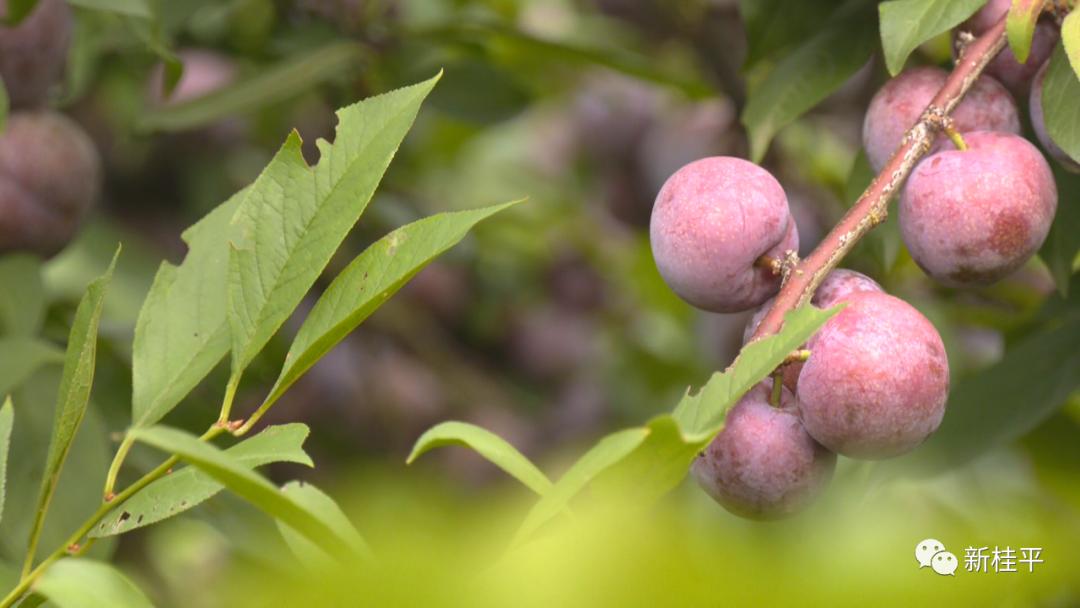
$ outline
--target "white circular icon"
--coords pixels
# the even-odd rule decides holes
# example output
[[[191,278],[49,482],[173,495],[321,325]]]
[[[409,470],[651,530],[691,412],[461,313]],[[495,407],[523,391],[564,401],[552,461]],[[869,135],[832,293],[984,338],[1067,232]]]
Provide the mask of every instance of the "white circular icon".
[[[934,555],[945,550],[944,544],[934,538],[924,540],[917,544],[915,551],[915,556],[921,568],[931,566]]]

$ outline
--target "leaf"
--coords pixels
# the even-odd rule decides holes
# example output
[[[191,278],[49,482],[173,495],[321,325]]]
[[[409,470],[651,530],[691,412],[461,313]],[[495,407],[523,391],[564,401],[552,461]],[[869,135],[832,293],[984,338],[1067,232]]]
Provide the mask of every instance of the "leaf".
[[[153,608],[153,605],[134,583],[118,570],[107,563],[81,558],[70,558],[61,560],[51,565],[35,583],[33,589],[61,608]]]
[[[1080,12],[1074,8],[1063,20],[1061,28],[1061,33],[1063,45],[1067,56],[1074,72],[1079,79],[1080,77]]]
[[[10,108],[10,101],[2,78],[0,78],[0,134],[6,129],[7,120]]]
[[[38,4],[38,0],[6,0],[3,17],[0,21],[4,27],[12,28],[19,25],[24,19],[32,13]]]
[[[457,243],[480,221],[521,201],[517,201],[480,209],[438,214],[397,229],[370,246],[340,273],[321,296],[298,333],[290,349],[279,377],[265,403],[271,403],[281,396],[296,380],[431,261]]]
[[[298,305],[362,213],[419,110],[420,105],[438,80],[438,76],[425,82],[377,96],[338,111],[339,122],[335,144],[319,140],[320,162],[310,169],[301,154],[299,134],[293,132],[273,160],[246,193],[233,221],[229,273],[229,316],[232,338],[232,368],[236,379]]]
[[[0,409],[0,521],[2,521],[6,487],[7,471],[7,462],[14,416],[13,406],[10,397],[7,397]]]
[[[1052,55],[1043,84],[1042,101],[1046,130],[1053,142],[1074,160],[1080,163],[1080,112],[1076,111],[1077,101],[1080,97],[1080,75],[1070,67],[1063,47],[1059,46]]]
[[[92,10],[148,19],[153,17],[153,12],[147,0],[66,0],[70,5],[81,8]]]
[[[813,36],[782,59],[759,86],[751,92],[741,118],[750,135],[752,161],[759,162],[764,156],[770,142],[778,131],[812,108],[842,85],[869,60],[876,46],[877,39],[873,28],[868,26],[871,16],[864,10],[842,10]],[[849,2],[846,6],[860,7],[858,2]]]
[[[536,493],[542,496],[552,488],[551,482],[532,462],[509,443],[497,435],[480,427],[462,422],[450,421],[439,424],[425,432],[417,441],[405,463],[410,464],[417,458],[432,449],[452,445],[461,445],[472,449]]]
[[[228,235],[232,218],[242,199],[242,191],[216,208],[181,235],[189,249],[183,263],[178,266],[163,262],[160,267],[138,317],[135,330],[132,367],[133,379],[132,417],[134,427],[149,426],[159,421],[170,411],[206,376],[228,351],[230,344],[227,308]]]
[[[708,444],[709,439],[689,439],[684,436],[673,416],[666,414],[655,418],[646,425],[650,432],[644,443],[620,462],[613,466],[596,479],[594,486],[620,498],[636,508],[648,508],[658,499],[676,487],[685,478],[694,458]]]
[[[15,338],[0,338],[0,395],[6,394],[20,385],[32,374],[43,365],[64,362],[64,353],[50,343],[31,338],[17,337]]]
[[[112,277],[120,251],[119,246],[105,274],[91,282],[77,308],[70,333],[63,371],[60,383],[55,419],[39,495],[38,506],[31,530],[28,555],[35,555],[38,539],[63,466],[76,433],[85,416],[95,372],[98,329],[106,290]]]
[[[603,438],[571,466],[570,468],[549,491],[543,495],[530,511],[516,533],[513,544],[518,544],[526,539],[558,513],[566,509],[571,499],[589,484],[595,477],[622,460],[642,444],[650,433],[650,428],[638,427],[615,432]]]
[[[246,467],[234,457],[214,446],[199,440],[196,436],[180,430],[162,426],[134,429],[131,435],[137,440],[177,456],[208,474],[230,490],[270,515],[282,521],[308,538],[332,555],[346,559],[351,549],[345,541],[338,537],[333,527],[292,497],[285,494],[263,477]]]
[[[333,529],[339,538],[349,546],[353,555],[360,557],[371,558],[371,553],[367,544],[337,503],[329,496],[311,484],[294,481],[283,486],[281,491],[313,513]],[[279,531],[288,546],[302,561],[316,570],[328,563],[333,563],[330,557],[305,537],[281,521],[276,521]]]
[[[1035,27],[1044,6],[1044,0],[1013,0],[1007,16],[1006,29],[1007,41],[1018,63],[1026,63],[1030,53]]]
[[[24,254],[11,254],[0,257],[0,285],[15,286],[19,287],[0,290],[0,335],[34,336],[39,332],[43,322],[45,310],[45,296],[41,273],[41,261],[36,256]]]
[[[334,42],[302,56],[291,58],[279,64],[261,68],[253,76],[201,97],[184,102],[147,110],[137,119],[137,128],[146,131],[182,131],[207,125],[229,116],[243,114],[286,100],[306,91],[320,83],[356,69],[363,58],[363,48],[352,42]]]
[[[747,53],[744,66],[750,67],[780,51],[795,45],[810,37],[829,18],[829,12],[821,2],[809,2],[805,0],[740,0],[740,12],[746,32],[747,44]]]
[[[752,387],[763,380],[834,315],[840,312],[842,305],[823,311],[809,304],[787,313],[782,332],[746,345],[729,368],[723,373],[715,373],[701,390],[694,394],[688,393],[675,408],[674,416],[688,441],[710,440],[722,427],[727,410]]]
[[[955,27],[972,15],[985,4],[985,0],[893,0],[879,4],[880,26],[882,43],[886,65],[893,77],[901,72],[910,54],[923,43]]]
[[[1080,253],[1080,205],[1071,204],[1070,197],[1080,193],[1080,175],[1072,174],[1055,166],[1054,171],[1060,202],[1049,233],[1039,253],[1040,257],[1046,264],[1055,281],[1059,293],[1064,297],[1069,295],[1070,279],[1074,272],[1074,261]]]
[[[91,531],[90,537],[106,537],[125,533],[179,514],[197,506],[223,489],[222,483],[195,467],[186,467],[152,483],[118,506]],[[289,462],[313,466],[312,462],[302,447],[309,433],[308,426],[298,423],[268,427],[258,434],[226,450],[226,454],[242,466],[251,469],[275,462]]]

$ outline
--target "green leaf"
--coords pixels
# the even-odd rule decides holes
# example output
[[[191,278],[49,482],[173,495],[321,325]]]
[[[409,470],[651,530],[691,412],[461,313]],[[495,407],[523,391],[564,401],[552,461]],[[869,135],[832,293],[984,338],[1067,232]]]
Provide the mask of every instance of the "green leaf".
[[[5,5],[5,13],[3,17],[0,21],[4,27],[13,27],[17,26],[28,16],[33,12],[37,5],[39,0],[6,0]]]
[[[462,422],[450,421],[439,424],[425,432],[417,441],[407,459],[407,464],[411,464],[417,458],[431,449],[452,445],[461,445],[472,449],[536,493],[542,496],[548,492],[552,486],[551,482],[532,462],[509,443],[497,435],[480,427]]]
[[[622,460],[598,477],[593,485],[601,491],[606,491],[637,508],[648,508],[658,499],[673,489],[685,478],[694,458],[709,443],[708,439],[688,439],[682,432],[673,416],[665,414],[650,421],[646,426],[650,431],[644,443]]]
[[[1043,84],[1042,101],[1046,130],[1051,139],[1067,154],[1074,160],[1080,163],[1080,112],[1076,111],[1077,101],[1080,97],[1080,75],[1070,67],[1063,46],[1059,45],[1051,58]]]
[[[457,243],[480,221],[515,204],[511,202],[481,209],[438,214],[399,228],[372,245],[350,263],[328,287],[305,320],[290,349],[279,377],[266,402],[271,403],[279,397],[304,373],[431,261]]]
[[[45,310],[45,296],[41,273],[41,260],[35,256],[23,254],[13,254],[0,257],[0,285],[19,287],[0,290],[0,335],[32,336],[37,334],[42,326]]]
[[[422,102],[438,80],[439,75],[425,82],[377,96],[340,110],[335,144],[319,140],[320,162],[313,168],[308,167],[301,153],[299,135],[293,132],[273,160],[246,193],[233,221],[229,274],[229,318],[231,330],[233,375],[236,379],[298,305],[363,212],[396,151],[413,122]]]
[[[194,467],[186,467],[152,483],[118,506],[91,531],[90,537],[106,537],[125,533],[179,514],[198,505],[215,495],[223,489],[223,485],[209,475]],[[226,450],[225,454],[246,468],[251,469],[275,462],[289,462],[313,466],[312,462],[302,447],[309,433],[308,426],[298,423],[268,427],[258,434]]]
[[[972,15],[985,4],[985,0],[893,0],[879,4],[881,38],[887,67],[893,77],[901,72],[910,54],[918,47],[929,40],[953,28]]]
[[[347,558],[352,550],[345,541],[338,536],[333,527],[292,497],[283,493],[271,483],[219,448],[199,440],[196,436],[180,430],[162,426],[134,429],[131,435],[137,440],[177,456],[208,474],[230,490],[270,515],[282,521],[311,540],[324,550],[336,557]]]
[[[337,503],[329,496],[311,484],[294,481],[282,487],[281,492],[287,495],[317,516],[334,530],[338,537],[349,546],[354,556],[371,558],[370,548]],[[302,535],[280,520],[276,523],[283,538],[292,551],[306,564],[316,570],[329,563],[333,563],[332,558]]]
[[[35,555],[37,542],[62,469],[77,431],[85,415],[93,382],[96,360],[98,330],[105,294],[112,277],[120,251],[119,246],[105,274],[91,282],[77,308],[69,337],[63,372],[61,377],[54,425],[38,500],[38,505],[30,535],[30,555]]]
[[[13,406],[10,397],[6,397],[2,406],[0,406],[0,519],[2,521],[5,496],[7,473],[7,462],[14,416]]]
[[[17,387],[39,368],[47,364],[64,362],[64,353],[51,344],[37,339],[22,337],[15,338],[0,338],[0,394],[5,394]]]
[[[526,539],[553,517],[567,508],[571,500],[597,476],[623,459],[641,445],[650,433],[650,428],[640,427],[615,432],[603,438],[571,466],[570,468],[548,492],[543,495],[530,511],[516,533],[513,544],[518,544]]]
[[[1074,72],[1079,79],[1080,77],[1080,11],[1074,8],[1065,18],[1062,23],[1061,30],[1062,42],[1067,56]]]
[[[10,108],[10,101],[2,78],[0,78],[0,134],[6,129],[7,120]]]
[[[51,565],[35,583],[33,589],[61,608],[153,608],[153,605],[134,583],[118,570],[107,563],[81,558],[70,558],[61,560]]]
[[[793,46],[810,37],[829,17],[829,10],[820,2],[812,2],[805,0],[740,0],[740,12],[746,32],[747,46],[746,67],[753,66],[762,60],[770,57],[776,52]]]
[[[752,387],[763,380],[834,315],[840,312],[842,305],[824,311],[810,305],[806,305],[786,313],[782,332],[746,345],[729,368],[722,373],[715,373],[701,390],[694,394],[688,393],[675,408],[674,416],[688,441],[708,441],[721,430],[727,410]]]
[[[97,11],[113,13],[120,15],[150,19],[154,14],[147,0],[66,0],[70,5],[81,8]]]
[[[1008,43],[1018,62],[1025,64],[1030,53],[1034,31],[1039,17],[1044,7],[1044,0],[1013,0],[1007,16],[1006,31]]]
[[[227,308],[228,235],[232,218],[242,198],[242,190],[183,233],[183,239],[188,246],[188,252],[182,264],[175,266],[166,262],[162,263],[138,317],[133,346],[133,383],[132,414],[134,427],[149,426],[159,421],[170,411],[206,376],[228,351],[230,344]]]
[[[1069,173],[1060,167],[1054,166],[1054,173],[1060,200],[1054,220],[1049,233],[1039,253],[1040,257],[1046,264],[1056,283],[1059,293],[1064,297],[1069,295],[1070,280],[1074,272],[1074,261],[1080,253],[1080,205],[1070,203],[1070,197],[1080,193],[1080,175]]]
[[[148,131],[180,131],[205,126],[228,116],[250,113],[254,110],[284,101],[308,90],[320,83],[357,69],[363,57],[363,48],[352,42],[335,42],[304,55],[291,58],[279,64],[261,68],[252,76],[209,94],[192,100],[145,111],[137,120],[137,128]]]
[[[876,47],[877,40],[874,30],[869,24],[874,17],[856,3],[849,2],[848,6],[855,6],[861,10],[842,10],[813,36],[782,59],[759,86],[751,92],[741,118],[750,135],[751,157],[757,163],[763,158],[770,142],[778,131],[812,108],[841,86],[868,61]]]

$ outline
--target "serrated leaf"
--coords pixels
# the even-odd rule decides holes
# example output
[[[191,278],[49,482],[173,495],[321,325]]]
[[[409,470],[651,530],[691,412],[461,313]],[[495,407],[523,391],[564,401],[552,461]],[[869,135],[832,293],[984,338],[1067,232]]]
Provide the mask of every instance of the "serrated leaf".
[[[70,558],[61,560],[51,565],[35,583],[33,589],[61,608],[153,608],[153,605],[137,586],[118,570],[107,563],[81,558]]]
[[[1063,46],[1059,45],[1052,56],[1043,82],[1042,101],[1046,130],[1053,142],[1074,160],[1080,163],[1080,114],[1077,110],[1077,101],[1080,97],[1080,76],[1070,65]]]
[[[96,360],[98,329],[106,291],[113,274],[120,251],[119,246],[105,274],[91,282],[77,308],[69,336],[64,366],[60,382],[55,419],[30,538],[30,554],[34,555],[39,535],[65,461],[76,433],[85,415],[93,382]]]
[[[856,7],[840,11],[814,35],[783,58],[750,95],[741,118],[749,133],[752,160],[759,162],[764,156],[772,139],[779,130],[812,108],[841,86],[869,60],[877,44],[874,28],[868,26],[873,16],[856,2],[849,2],[846,7]]]
[[[923,43],[953,28],[972,15],[985,4],[985,0],[893,0],[879,4],[880,25],[882,45],[888,70],[894,76],[901,72],[910,54]]]
[[[163,261],[139,314],[135,330],[132,365],[133,379],[132,417],[134,426],[149,426],[159,421],[170,411],[206,376],[228,351],[230,344],[227,310],[228,235],[231,220],[244,194],[242,190],[185,231],[182,237],[189,249],[184,260],[178,267]]]
[[[43,322],[45,310],[45,296],[41,273],[41,260],[35,256],[23,254],[11,254],[0,257],[0,285],[18,286],[0,291],[0,335],[34,336],[39,332]]]
[[[261,108],[287,100],[310,89],[320,83],[357,69],[363,58],[363,48],[354,42],[335,42],[304,55],[290,58],[277,65],[263,67],[250,77],[198,98],[145,111],[137,120],[136,127],[145,131],[182,131],[207,125],[229,116],[247,114]]]
[[[650,428],[638,427],[615,432],[603,438],[572,465],[547,493],[545,493],[529,512],[516,533],[513,544],[517,544],[525,540],[553,517],[568,507],[570,501],[596,477],[625,458],[642,444],[650,433]]]
[[[182,469],[152,483],[118,506],[91,531],[90,537],[106,537],[125,533],[179,514],[196,506],[215,495],[223,489],[223,485],[205,472],[190,466]],[[309,433],[308,426],[298,423],[268,427],[258,434],[226,450],[226,454],[242,466],[251,469],[275,462],[288,462],[314,466],[311,460],[302,447]]]
[[[14,417],[14,412],[11,398],[7,397],[0,409],[0,520],[2,522],[5,498],[7,473],[7,462]]]
[[[674,415],[688,441],[710,440],[721,428],[728,409],[751,388],[765,378],[833,316],[842,310],[843,304],[824,311],[808,304],[786,313],[783,329],[777,334],[751,343],[745,346],[730,367],[723,373],[717,373],[695,394],[688,393],[675,408]]]
[[[301,327],[290,349],[279,377],[265,402],[275,402],[296,380],[431,261],[457,243],[479,222],[519,202],[515,201],[481,209],[437,214],[397,229],[370,246],[340,273],[321,296]]]
[[[1075,75],[1080,79],[1080,11],[1074,8],[1065,18],[1062,23],[1061,30],[1061,35],[1064,48]]]
[[[233,221],[229,270],[229,318],[232,336],[233,377],[238,377],[298,305],[363,212],[403,138],[411,126],[421,104],[438,80],[439,75],[425,82],[380,95],[339,110],[335,144],[319,140],[320,162],[310,169],[300,152],[300,138],[294,131],[283,147],[247,192]]]
[[[279,519],[311,540],[322,549],[336,557],[347,558],[351,549],[345,541],[338,537],[333,528],[301,503],[283,493],[274,485],[225,452],[187,432],[163,426],[134,429],[131,434],[136,440],[173,454],[210,475],[230,490],[273,517]]]
[[[293,481],[282,487],[281,491],[302,505],[311,512],[318,514],[319,518],[332,528],[338,536],[350,547],[352,554],[356,557],[371,558],[371,553],[367,544],[337,503],[329,496],[311,484]],[[331,557],[305,537],[286,524],[278,520],[276,524],[285,542],[301,561],[316,570],[322,569],[325,565],[334,563]]]
[[[1025,63],[1030,53],[1035,27],[1044,6],[1044,0],[1013,0],[1007,16],[1006,27],[1007,42],[1018,62]]]
[[[20,337],[13,338],[0,338],[0,394],[5,394],[17,387],[39,368],[44,365],[55,363],[60,363],[64,361],[64,353],[50,343],[32,338]]]
[[[431,449],[452,445],[459,445],[472,449],[542,497],[552,486],[551,482],[532,462],[509,443],[497,435],[485,429],[464,422],[450,421],[439,424],[425,432],[417,441],[407,459],[407,464],[411,464],[417,458]]]
[[[144,18],[148,19],[153,17],[153,12],[147,0],[66,0],[70,5],[85,9],[97,11],[113,13],[126,16]]]

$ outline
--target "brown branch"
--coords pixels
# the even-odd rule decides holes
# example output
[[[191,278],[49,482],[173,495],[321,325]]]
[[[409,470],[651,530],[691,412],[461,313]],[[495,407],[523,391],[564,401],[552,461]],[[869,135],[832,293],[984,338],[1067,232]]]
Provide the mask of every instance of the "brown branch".
[[[949,116],[978,78],[986,66],[1006,45],[1006,17],[965,47],[964,51],[946,82],[930,103],[917,123],[907,132],[901,145],[887,164],[855,203],[816,248],[793,269],[777,296],[773,305],[752,336],[752,341],[777,333],[782,326],[785,313],[810,301],[814,292],[828,273],[833,270],[863,236],[887,218],[889,200],[898,191],[921,158],[927,154],[935,137],[951,122]]]

